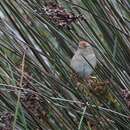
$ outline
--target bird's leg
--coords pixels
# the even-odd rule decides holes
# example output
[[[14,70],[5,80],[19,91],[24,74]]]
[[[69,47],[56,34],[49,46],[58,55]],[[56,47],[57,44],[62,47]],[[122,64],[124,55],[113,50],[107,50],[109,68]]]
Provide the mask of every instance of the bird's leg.
[[[87,76],[85,79],[86,81],[90,83],[95,82],[97,82],[97,78],[94,76]]]
[[[100,81],[99,82],[95,76],[88,76],[84,79],[87,81],[91,83],[95,83],[99,85],[109,84],[111,82],[108,80]]]

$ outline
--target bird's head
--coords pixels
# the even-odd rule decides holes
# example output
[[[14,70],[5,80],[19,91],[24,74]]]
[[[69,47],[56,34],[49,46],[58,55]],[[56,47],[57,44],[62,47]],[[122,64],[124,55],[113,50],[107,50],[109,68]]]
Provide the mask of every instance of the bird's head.
[[[80,41],[79,44],[79,48],[83,49],[91,46],[89,42],[85,41]]]

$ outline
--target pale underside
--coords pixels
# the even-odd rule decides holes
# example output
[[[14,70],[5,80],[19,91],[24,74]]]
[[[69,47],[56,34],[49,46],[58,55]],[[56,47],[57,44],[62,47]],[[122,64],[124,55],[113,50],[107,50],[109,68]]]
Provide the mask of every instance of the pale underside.
[[[73,57],[71,62],[71,66],[81,77],[86,78],[92,74],[94,70],[92,69],[96,67],[97,62],[95,54],[92,48],[93,47],[88,47],[84,49],[78,49]]]

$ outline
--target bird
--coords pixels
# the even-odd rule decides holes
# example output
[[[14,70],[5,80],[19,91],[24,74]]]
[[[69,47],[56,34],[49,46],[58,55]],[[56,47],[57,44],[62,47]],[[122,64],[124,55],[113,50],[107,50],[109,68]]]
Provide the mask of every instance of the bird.
[[[78,48],[71,60],[71,66],[72,68],[81,78],[88,79],[94,71],[94,67],[95,68],[97,64],[97,60],[96,55],[94,51],[94,49],[92,45],[93,44],[87,41],[80,41],[79,44]]]

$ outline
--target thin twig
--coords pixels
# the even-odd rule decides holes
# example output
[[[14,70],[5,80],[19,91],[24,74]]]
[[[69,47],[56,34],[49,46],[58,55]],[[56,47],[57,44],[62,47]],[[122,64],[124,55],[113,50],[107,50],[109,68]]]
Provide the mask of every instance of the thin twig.
[[[86,110],[87,107],[85,106],[82,114],[78,128],[78,130],[81,130],[83,120]]]
[[[18,97],[16,105],[16,107],[14,119],[13,126],[13,130],[15,130],[16,125],[17,117],[19,106],[21,94],[21,90],[19,90]],[[25,56],[25,52],[24,51],[22,62],[21,75],[21,77],[19,85],[21,89],[23,89],[22,82],[23,82],[24,72]]]
[[[99,109],[101,111],[105,111],[110,112],[114,114],[116,114],[123,117],[128,119],[130,117],[128,116],[113,110],[106,108],[94,105],[90,105],[87,101],[86,104],[82,102],[78,101],[69,100],[60,98],[57,98],[51,97],[51,99],[56,100],[67,102],[73,103],[77,103],[82,105],[91,106],[91,107]]]

